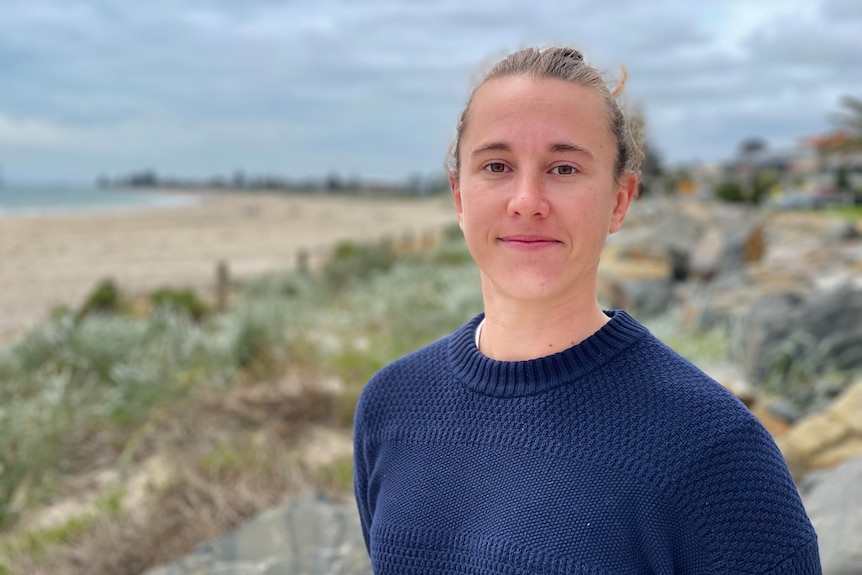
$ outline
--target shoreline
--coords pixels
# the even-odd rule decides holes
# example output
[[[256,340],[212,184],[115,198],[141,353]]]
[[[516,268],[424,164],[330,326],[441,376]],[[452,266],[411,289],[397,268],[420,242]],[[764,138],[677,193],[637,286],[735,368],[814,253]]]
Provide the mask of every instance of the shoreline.
[[[86,194],[103,194],[103,201],[78,203],[51,203],[24,205],[4,205],[2,198],[5,189],[0,188],[0,218],[36,218],[48,216],[87,215],[156,209],[170,209],[199,203],[207,191],[156,189],[139,189],[135,190],[123,189],[79,188],[75,187],[59,188],[82,192]],[[20,186],[15,188],[19,193],[33,190],[37,192],[44,188]]]
[[[339,241],[372,241],[386,237],[396,238],[437,230],[457,221],[450,197],[443,195],[420,198],[304,195],[281,193],[241,193],[201,190],[193,205],[146,207],[125,210],[20,216],[0,216],[0,306],[0,342],[11,340],[39,322],[55,307],[79,305],[100,280],[111,278],[126,292],[136,296],[161,287],[191,288],[211,297],[218,263],[227,263],[232,280],[240,280],[275,271],[294,268],[300,250],[319,258]],[[170,195],[189,194],[189,190],[157,190]]]

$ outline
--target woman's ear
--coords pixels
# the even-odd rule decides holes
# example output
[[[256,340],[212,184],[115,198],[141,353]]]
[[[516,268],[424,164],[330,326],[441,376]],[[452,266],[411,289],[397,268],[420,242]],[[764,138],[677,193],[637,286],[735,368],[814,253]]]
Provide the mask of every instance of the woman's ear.
[[[449,175],[449,180],[450,188],[452,192],[456,210],[458,225],[463,230],[463,208],[459,182],[456,175],[450,172]]]
[[[636,195],[639,189],[639,177],[635,172],[627,171],[621,177],[615,189],[615,200],[610,222],[609,233],[613,233],[621,229],[631,202]]]

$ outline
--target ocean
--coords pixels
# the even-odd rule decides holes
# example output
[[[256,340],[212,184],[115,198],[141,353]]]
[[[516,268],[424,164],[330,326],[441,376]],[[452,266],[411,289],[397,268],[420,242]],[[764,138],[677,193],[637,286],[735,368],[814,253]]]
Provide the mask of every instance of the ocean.
[[[88,213],[115,211],[124,211],[158,207],[173,207],[193,204],[198,202],[199,198],[192,194],[170,194],[138,190],[102,189],[91,186],[49,185],[17,185],[6,182],[0,185],[0,216]]]

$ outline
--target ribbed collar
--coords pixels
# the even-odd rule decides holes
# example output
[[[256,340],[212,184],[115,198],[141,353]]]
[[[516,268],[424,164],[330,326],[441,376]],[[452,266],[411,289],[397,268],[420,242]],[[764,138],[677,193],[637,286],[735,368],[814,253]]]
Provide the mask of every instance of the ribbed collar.
[[[539,393],[576,380],[591,372],[649,333],[645,328],[623,310],[607,312],[611,319],[599,331],[577,345],[555,354],[533,360],[510,362],[493,360],[482,354],[475,345],[475,329],[485,314],[480,314],[464,325],[450,336],[448,345],[449,361],[456,378],[469,389],[478,393],[496,397],[516,397]]]

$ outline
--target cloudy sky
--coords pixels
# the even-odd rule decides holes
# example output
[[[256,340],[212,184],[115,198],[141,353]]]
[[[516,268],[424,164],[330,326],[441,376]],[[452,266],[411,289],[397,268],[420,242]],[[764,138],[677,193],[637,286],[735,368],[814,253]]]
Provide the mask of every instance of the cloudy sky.
[[[792,146],[799,137],[831,130],[829,119],[842,95],[862,95],[862,4],[859,0],[604,1],[570,0],[241,0],[100,0],[0,0],[0,168],[6,181],[92,180],[99,174],[122,174],[147,167],[171,175],[200,177],[243,170],[299,178],[336,173],[370,179],[394,179],[440,171],[457,116],[482,64],[528,44],[566,43],[580,48],[591,62],[616,74],[621,64],[628,68],[627,98],[646,114],[651,141],[668,163],[721,160],[733,156],[741,139],[759,135],[773,147]]]

